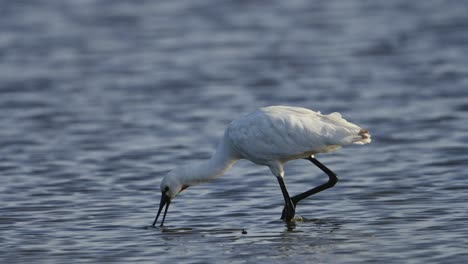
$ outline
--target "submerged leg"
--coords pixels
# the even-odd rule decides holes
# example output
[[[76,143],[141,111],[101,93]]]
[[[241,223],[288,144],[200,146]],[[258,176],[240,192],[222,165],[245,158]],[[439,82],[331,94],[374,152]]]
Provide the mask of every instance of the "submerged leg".
[[[294,196],[291,199],[295,208],[298,202],[312,195],[332,187],[337,183],[338,179],[336,176],[336,174],[329,169],[324,165],[312,156],[307,158],[305,158],[315,164],[318,167],[328,175],[329,179],[329,181],[323,184],[311,189],[307,191]],[[286,207],[284,208],[282,219],[285,214]]]
[[[281,219],[287,222],[289,222],[294,218],[295,214],[295,205],[291,199],[289,195],[282,177],[277,177],[278,181],[280,185],[283,196],[285,201],[285,205],[283,211]]]

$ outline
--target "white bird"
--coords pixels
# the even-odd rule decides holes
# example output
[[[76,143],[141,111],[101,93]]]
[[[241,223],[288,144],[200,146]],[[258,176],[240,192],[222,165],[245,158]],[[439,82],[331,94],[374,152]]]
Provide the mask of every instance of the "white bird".
[[[315,158],[315,154],[333,151],[346,144],[364,144],[372,142],[368,131],[343,119],[339,113],[334,113],[326,115],[305,108],[284,106],[271,106],[263,108],[239,118],[230,123],[225,131],[223,138],[217,147],[216,151],[209,160],[196,164],[181,166],[169,172],[163,179],[160,186],[162,194],[159,209],[153,223],[155,225],[162,210],[166,205],[161,225],[163,226],[167,211],[171,202],[179,193],[187,188],[219,177],[239,159],[246,159],[260,165],[268,166],[279,183],[285,202],[281,219],[289,223],[294,217],[297,203],[303,199],[321,191],[334,186],[338,179],[334,173]],[[288,193],[283,179],[284,175],[283,165],[288,161],[302,158],[307,159],[316,165],[330,177],[328,182],[292,197]]]

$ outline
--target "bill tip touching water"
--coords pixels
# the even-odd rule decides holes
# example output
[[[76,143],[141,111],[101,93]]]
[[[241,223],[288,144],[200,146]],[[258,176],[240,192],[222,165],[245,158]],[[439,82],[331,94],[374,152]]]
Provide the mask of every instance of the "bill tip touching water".
[[[337,112],[326,115],[305,108],[285,106],[269,106],[258,110],[234,120],[228,126],[214,154],[208,160],[201,162],[178,167],[168,173],[161,182],[161,201],[152,226],[155,226],[163,210],[164,210],[160,226],[163,226],[171,201],[181,192],[189,187],[218,178],[236,162],[241,159],[247,159],[258,165],[268,166],[272,173],[276,177],[282,192],[285,203],[281,219],[288,223],[294,219],[297,204],[302,200],[314,194],[334,186],[338,180],[334,172],[329,169],[315,158],[315,154],[330,152],[349,144],[366,144],[371,142],[371,137],[369,131],[347,121]],[[307,159],[328,175],[329,180],[325,183],[294,196],[290,196],[284,182],[284,163],[297,159]]]

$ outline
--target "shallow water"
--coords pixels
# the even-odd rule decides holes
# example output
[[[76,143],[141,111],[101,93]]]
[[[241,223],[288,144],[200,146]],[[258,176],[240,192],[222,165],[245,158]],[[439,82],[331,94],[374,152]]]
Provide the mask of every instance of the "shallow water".
[[[251,263],[258,260],[276,263],[461,263],[468,258],[468,182],[466,178],[466,164],[468,160],[468,60],[468,17],[462,1],[278,1],[267,4],[257,1],[240,1],[222,4],[213,0],[191,1],[64,1],[39,0],[2,2],[0,21],[0,255],[1,263],[164,263]],[[373,144],[345,148],[335,153],[321,155],[317,158],[337,173],[340,180],[337,186],[300,203],[296,211],[303,219],[290,227],[281,222],[282,196],[276,181],[267,168],[241,160],[221,179],[188,189],[172,203],[164,228],[150,228],[159,200],[159,181],[174,166],[208,158],[227,124],[233,119],[258,107],[278,104],[301,106],[328,113],[338,110],[347,119],[371,130]],[[294,161],[286,165],[286,182],[291,193],[297,193],[326,181],[327,177],[307,161]]]

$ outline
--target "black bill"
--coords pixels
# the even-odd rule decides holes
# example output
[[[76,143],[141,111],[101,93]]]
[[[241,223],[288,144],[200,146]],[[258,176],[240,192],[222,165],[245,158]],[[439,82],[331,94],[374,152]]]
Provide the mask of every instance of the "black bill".
[[[159,225],[162,226],[163,226],[166,215],[171,201],[169,197],[164,193],[162,193],[159,209],[152,226],[154,227],[158,219],[161,212],[165,205],[167,205],[166,206],[161,224]]]

